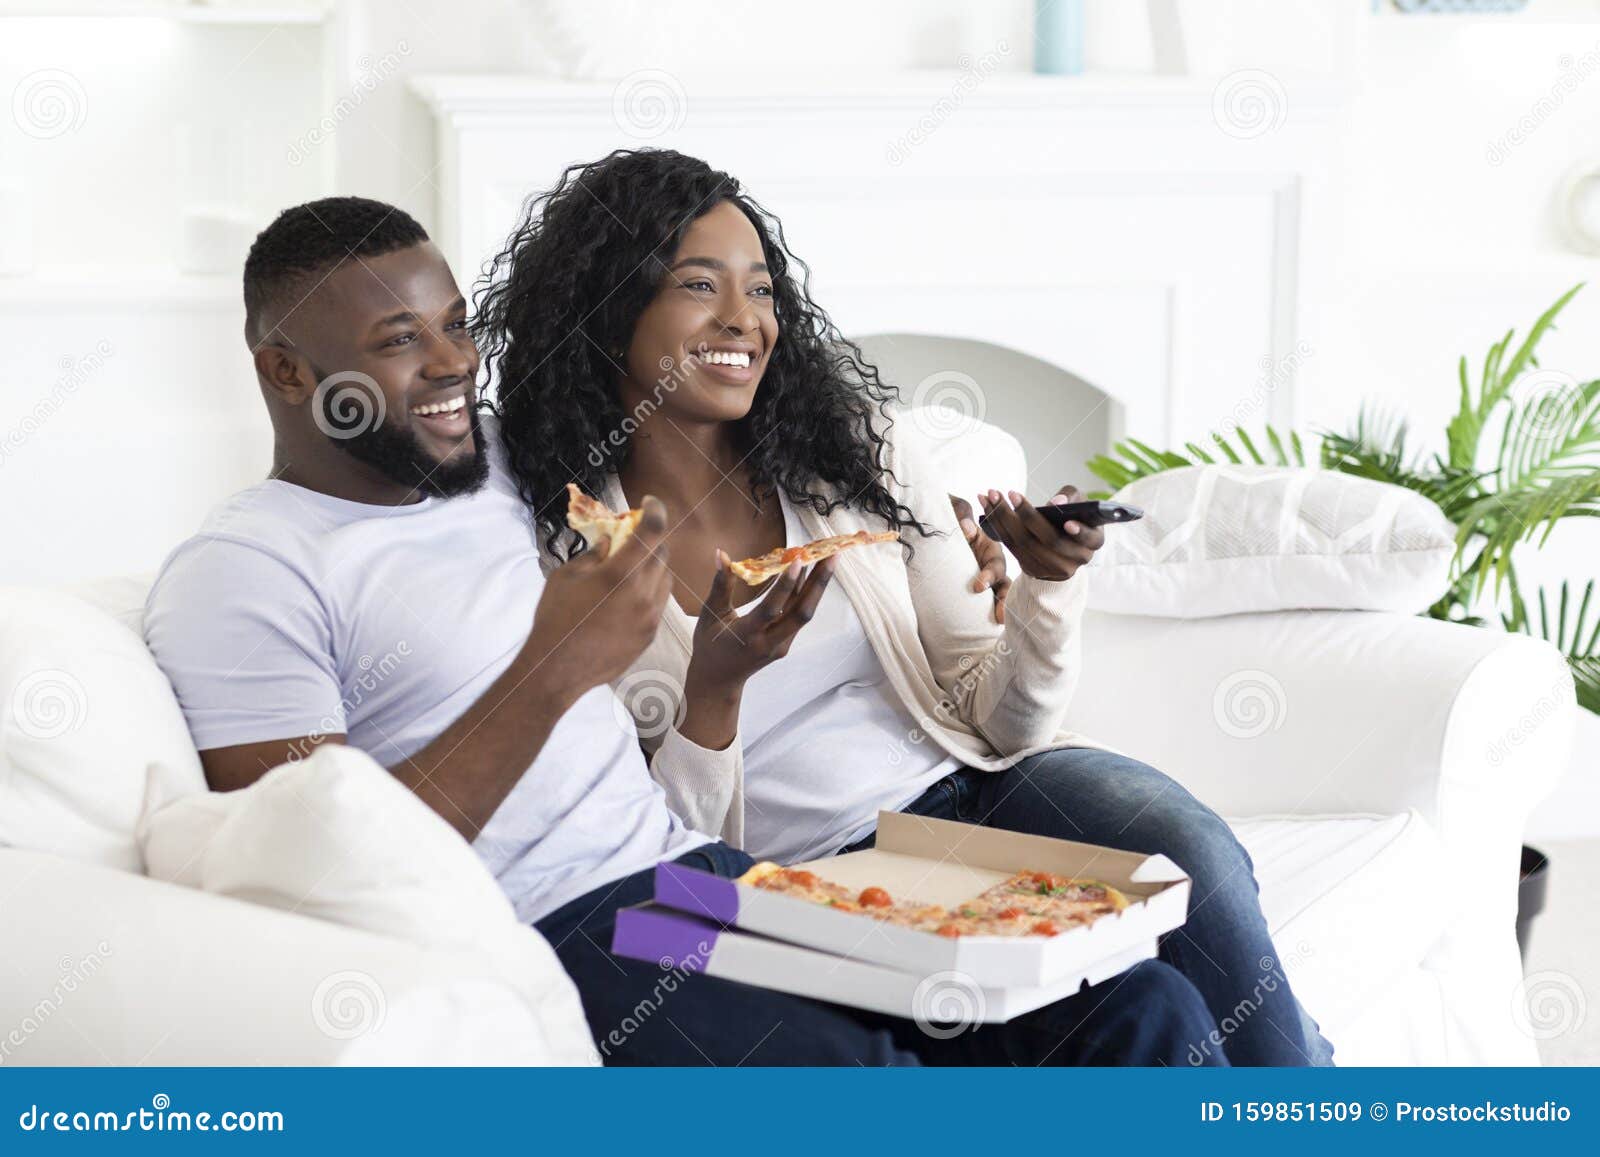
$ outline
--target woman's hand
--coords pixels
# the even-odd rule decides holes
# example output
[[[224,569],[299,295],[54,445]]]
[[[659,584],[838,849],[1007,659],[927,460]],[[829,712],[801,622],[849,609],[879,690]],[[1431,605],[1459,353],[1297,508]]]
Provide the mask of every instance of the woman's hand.
[[[1049,581],[1063,581],[1072,577],[1080,567],[1088,563],[1104,541],[1103,529],[1070,521],[1059,531],[1018,492],[1010,492],[1008,501],[997,489],[979,497],[991,527],[1017,560],[1023,572],[1034,578]],[[1079,491],[1068,484],[1049,501],[1057,506],[1082,500]]]
[[[984,534],[973,515],[971,505],[960,497],[950,494],[950,500],[962,531],[979,566],[979,571],[969,584],[974,593],[988,589],[992,591],[994,602],[994,618],[997,623],[1005,623],[1005,603],[1012,581],[1008,575],[1005,554],[999,543]]]
[[[831,558],[818,563],[803,580],[801,565],[792,564],[748,613],[740,615],[732,604],[731,585],[736,580],[729,569],[729,556],[718,550],[716,575],[697,621],[684,693],[686,712],[678,732],[701,747],[720,749],[727,746],[737,733],[738,711],[745,682],[756,672],[786,655],[796,635],[812,618],[834,572],[835,560]]]

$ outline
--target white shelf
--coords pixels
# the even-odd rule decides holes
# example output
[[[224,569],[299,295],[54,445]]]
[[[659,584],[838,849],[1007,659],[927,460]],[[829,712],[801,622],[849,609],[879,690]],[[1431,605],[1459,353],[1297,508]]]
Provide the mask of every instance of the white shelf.
[[[203,4],[118,3],[69,2],[53,4],[41,3],[5,3],[0,0],[0,18],[156,18],[197,25],[271,26],[278,25],[320,25],[328,19],[328,12],[322,6],[215,6]]]
[[[925,112],[936,101],[949,98],[971,75],[953,71],[916,70],[873,76],[832,77],[821,81],[811,74],[765,76],[755,92],[748,81],[713,75],[680,77],[689,100],[714,108],[722,104],[746,109],[762,106],[856,109],[865,105]],[[964,94],[962,107],[1037,109],[1055,108],[1211,108],[1219,78],[1097,72],[1071,76],[1040,75],[1024,72],[997,72]],[[434,111],[459,116],[511,116],[511,106],[537,102],[546,107],[609,105],[621,79],[562,80],[531,75],[481,74],[416,74],[407,80],[411,87]],[[1297,111],[1324,113],[1338,107],[1347,96],[1343,86],[1320,76],[1285,76],[1279,79],[1292,91]]]
[[[242,303],[241,275],[185,274],[171,268],[141,269],[105,271],[42,270],[18,276],[0,275],[0,303],[9,309],[76,307],[81,308],[124,308],[207,307],[222,308]]]

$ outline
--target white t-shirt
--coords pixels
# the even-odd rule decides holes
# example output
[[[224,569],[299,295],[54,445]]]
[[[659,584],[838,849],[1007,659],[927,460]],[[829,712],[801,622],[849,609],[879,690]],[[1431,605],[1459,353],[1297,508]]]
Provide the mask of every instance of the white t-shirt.
[[[925,736],[892,687],[847,596],[835,582],[825,591],[813,620],[799,631],[787,656],[756,673],[745,685],[739,720],[744,766],[745,850],[759,858],[791,863],[830,854],[872,832],[879,810],[900,810],[961,763]],[[804,544],[806,535],[787,499],[783,501],[787,545]],[[674,600],[668,610],[693,623]],[[738,608],[746,614],[759,599]]]
[[[205,749],[316,734],[345,733],[350,743],[390,767],[423,748],[468,709],[507,668],[527,636],[544,583],[525,507],[497,462],[489,483],[473,495],[396,507],[355,504],[274,479],[244,490],[212,512],[199,533],[169,555],[148,597],[145,639],[173,685],[197,747]],[[650,776],[631,720],[608,686],[591,690],[557,723],[543,749],[472,844],[527,922],[583,894],[709,841],[685,829]]]

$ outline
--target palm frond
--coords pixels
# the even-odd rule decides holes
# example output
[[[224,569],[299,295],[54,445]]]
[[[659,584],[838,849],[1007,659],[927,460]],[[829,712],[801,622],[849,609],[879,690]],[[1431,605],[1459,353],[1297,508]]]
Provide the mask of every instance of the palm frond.
[[[1477,574],[1474,590],[1481,592],[1491,574],[1496,576],[1497,593],[1511,565],[1511,550],[1520,543],[1536,540],[1542,546],[1560,519],[1574,517],[1600,517],[1600,472],[1552,479],[1541,486],[1523,485],[1513,492],[1492,492],[1469,503],[1457,523],[1457,552],[1463,552],[1474,535],[1483,535],[1484,548],[1471,568]]]
[[[1575,476],[1600,470],[1600,380],[1582,384],[1553,382],[1550,389],[1539,390],[1524,399],[1511,398],[1501,438],[1496,471],[1496,489],[1504,493],[1547,479]]]
[[[1485,358],[1475,397],[1469,381],[1466,358],[1460,359],[1458,371],[1459,385],[1458,411],[1446,426],[1447,460],[1453,467],[1469,469],[1476,465],[1482,433],[1490,413],[1503,401],[1518,378],[1529,368],[1537,366],[1537,347],[1562,310],[1585,284],[1580,282],[1565,293],[1536,320],[1525,339],[1507,361],[1505,355],[1515,335],[1514,330],[1508,330],[1502,339],[1491,346]]]
[[[1576,694],[1580,707],[1595,714],[1600,714],[1600,655],[1568,660],[1573,674]]]
[[[1536,624],[1518,597],[1514,614],[1503,616],[1503,625],[1509,630],[1543,638],[1561,650],[1571,670],[1579,703],[1585,710],[1600,713],[1600,607],[1594,600],[1596,582],[1592,578],[1585,585],[1576,610],[1573,614],[1570,583],[1561,583],[1558,598],[1552,599],[1542,587],[1537,592],[1538,616]],[[1592,608],[1596,611],[1592,631],[1589,616]]]
[[[1408,429],[1406,421],[1370,404],[1359,409],[1354,428],[1349,433],[1325,433],[1322,445],[1322,467],[1414,490],[1437,504],[1451,520],[1464,504],[1481,493],[1480,481],[1486,476],[1471,470],[1456,468],[1436,457],[1430,465],[1417,461],[1407,447]]]
[[[1216,464],[1220,460],[1230,463],[1293,466],[1306,466],[1304,445],[1299,434],[1291,432],[1287,440],[1273,427],[1267,425],[1264,429],[1268,452],[1264,455],[1244,428],[1234,428],[1232,439],[1220,432],[1211,433],[1209,450],[1193,442],[1184,443],[1186,454],[1169,451],[1159,451],[1136,439],[1127,439],[1116,444],[1109,455],[1096,456],[1086,463],[1088,470],[1110,487],[1110,492],[1097,492],[1093,497],[1119,490],[1133,481],[1167,470],[1195,465]]]

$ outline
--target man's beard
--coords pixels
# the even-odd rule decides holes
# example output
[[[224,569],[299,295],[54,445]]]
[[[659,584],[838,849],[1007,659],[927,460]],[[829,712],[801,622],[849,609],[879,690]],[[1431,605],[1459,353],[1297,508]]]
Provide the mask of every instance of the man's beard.
[[[329,437],[331,441],[353,457],[374,468],[391,480],[426,495],[448,498],[470,493],[480,488],[488,477],[489,465],[476,409],[469,409],[471,453],[440,462],[427,453],[414,431],[383,422],[372,428],[347,437]],[[333,396],[331,392],[324,399],[324,411],[330,429],[338,428],[337,416],[328,409]]]

